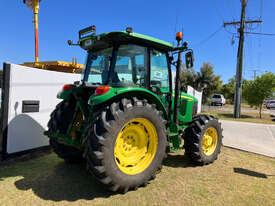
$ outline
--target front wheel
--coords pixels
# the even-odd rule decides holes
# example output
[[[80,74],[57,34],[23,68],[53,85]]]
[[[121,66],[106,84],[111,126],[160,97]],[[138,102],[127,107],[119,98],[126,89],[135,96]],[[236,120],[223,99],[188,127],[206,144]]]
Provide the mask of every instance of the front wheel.
[[[157,171],[161,169],[162,163],[166,153],[167,138],[166,123],[162,116],[162,112],[158,111],[154,106],[144,101],[135,98],[131,100],[123,99],[119,102],[113,103],[102,111],[90,128],[87,158],[87,168],[97,179],[111,191],[119,191],[126,192],[130,189],[137,189],[139,186],[146,185],[150,179],[154,179]]]
[[[185,153],[195,162],[203,165],[208,164],[214,162],[217,158],[221,148],[222,142],[222,130],[221,125],[215,117],[206,115],[200,115],[195,117],[189,125],[189,127],[185,129],[184,134],[184,143]]]

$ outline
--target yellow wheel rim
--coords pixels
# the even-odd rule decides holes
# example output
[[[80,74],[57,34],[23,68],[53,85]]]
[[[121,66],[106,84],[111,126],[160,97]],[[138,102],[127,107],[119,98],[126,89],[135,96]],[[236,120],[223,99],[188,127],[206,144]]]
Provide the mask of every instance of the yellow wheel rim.
[[[218,140],[218,134],[216,129],[212,127],[209,127],[204,134],[202,145],[202,147],[204,154],[208,156],[213,154],[216,148]]]
[[[117,165],[120,170],[124,173],[128,175],[135,175],[141,173],[147,169],[150,165],[155,156],[157,150],[158,144],[158,138],[157,134],[156,129],[152,123],[148,120],[143,118],[135,118],[125,124],[119,133],[116,140],[114,151],[114,158]]]

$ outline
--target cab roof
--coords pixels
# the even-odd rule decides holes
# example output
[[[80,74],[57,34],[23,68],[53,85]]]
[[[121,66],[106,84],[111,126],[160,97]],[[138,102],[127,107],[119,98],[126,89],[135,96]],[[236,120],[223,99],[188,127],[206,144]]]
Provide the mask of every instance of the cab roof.
[[[80,46],[84,49],[89,50],[95,48],[93,49],[98,49],[102,47],[105,47],[113,45],[115,43],[123,44],[124,43],[132,43],[150,47],[164,51],[170,51],[174,48],[173,45],[168,42],[155,38],[145,35],[133,32],[130,33],[125,31],[116,31],[112,32],[108,32],[97,35],[92,35],[84,37],[79,40]],[[85,48],[82,46],[86,44],[84,43],[87,39],[91,39],[93,40],[93,44],[90,48]]]

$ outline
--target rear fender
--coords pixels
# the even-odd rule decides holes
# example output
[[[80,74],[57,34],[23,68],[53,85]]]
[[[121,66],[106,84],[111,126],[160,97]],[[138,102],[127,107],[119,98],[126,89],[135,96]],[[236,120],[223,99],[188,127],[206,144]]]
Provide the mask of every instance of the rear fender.
[[[72,96],[72,89],[70,89],[65,91],[61,91],[57,94],[57,98],[59,99],[63,99],[66,100],[71,98]]]
[[[163,117],[167,120],[168,117],[167,112],[159,97],[154,93],[148,90],[141,88],[110,88],[110,90],[104,94],[100,95],[95,95],[95,94],[90,97],[89,100],[88,104],[94,107],[108,105],[115,101],[119,100],[117,99],[128,98],[136,97],[139,99],[146,99],[149,103],[154,104],[155,104],[158,110],[163,112]]]

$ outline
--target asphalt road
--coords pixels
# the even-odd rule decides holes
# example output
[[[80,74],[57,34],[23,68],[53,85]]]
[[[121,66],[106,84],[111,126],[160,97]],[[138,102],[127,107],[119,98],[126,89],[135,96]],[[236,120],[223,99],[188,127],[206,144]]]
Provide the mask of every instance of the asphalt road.
[[[246,151],[264,155],[275,158],[275,125],[262,124],[254,123],[250,123],[235,121],[224,120],[220,120],[222,124],[224,138],[223,141],[224,146],[226,146]],[[274,112],[275,116],[275,111],[271,111]]]

